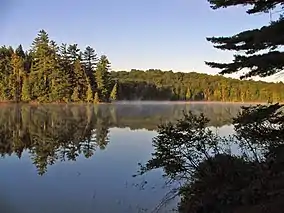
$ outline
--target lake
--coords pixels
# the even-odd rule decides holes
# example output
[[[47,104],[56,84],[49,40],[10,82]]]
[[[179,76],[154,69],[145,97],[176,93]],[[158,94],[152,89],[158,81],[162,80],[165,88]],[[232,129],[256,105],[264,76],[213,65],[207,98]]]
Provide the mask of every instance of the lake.
[[[0,169],[0,205],[1,213],[60,213],[64,212],[73,213],[89,213],[93,212],[106,213],[115,212],[122,213],[149,212],[157,206],[169,189],[165,185],[165,180],[162,176],[162,171],[156,171],[142,177],[132,177],[137,171],[139,162],[145,163],[150,157],[153,150],[151,142],[156,133],[157,125],[163,122],[176,120],[182,117],[184,111],[191,110],[196,113],[204,113],[210,120],[210,126],[214,127],[221,134],[226,135],[232,133],[231,117],[236,115],[240,108],[241,104],[203,103],[184,104],[186,103],[125,102],[116,104],[102,105],[4,105],[0,106]],[[176,201],[172,201],[160,212],[168,212],[176,206]]]

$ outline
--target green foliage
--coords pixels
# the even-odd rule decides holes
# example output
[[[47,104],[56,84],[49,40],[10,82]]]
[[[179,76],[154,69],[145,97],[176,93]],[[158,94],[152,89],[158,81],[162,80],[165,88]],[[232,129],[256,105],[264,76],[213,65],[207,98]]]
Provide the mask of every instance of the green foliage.
[[[82,101],[93,102],[93,96],[97,91],[101,102],[108,102],[111,100],[187,100],[198,101],[261,102],[280,102],[284,101],[284,94],[280,91],[284,91],[284,83],[278,83],[275,84],[271,83],[251,81],[240,81],[235,79],[196,73],[174,73],[171,71],[164,72],[160,70],[151,69],[146,71],[132,70],[129,72],[122,71],[118,72],[110,72],[110,63],[107,57],[103,55],[99,60],[95,51],[92,47],[87,47],[82,53],[76,44],[62,44],[59,48],[54,41],[50,40],[47,31],[41,30],[33,42],[31,50],[25,52],[21,45],[15,50],[11,47],[4,46],[0,48],[0,101],[17,101],[24,100],[44,102],[59,102]],[[260,31],[259,39],[253,41],[262,41],[253,48],[261,49],[264,44],[265,36],[272,34],[268,29],[264,28]],[[28,78],[29,90],[23,89],[24,79],[24,75]],[[212,42],[223,42],[224,38],[212,38]],[[277,31],[279,22],[275,23],[275,27],[274,31]],[[247,48],[248,52],[253,50],[248,47],[242,47]],[[19,93],[26,91],[26,95]],[[29,94],[27,98],[20,98]],[[249,36],[253,40],[253,34]],[[261,60],[268,64],[265,60]]]
[[[94,49],[88,46],[84,52],[81,52],[77,44],[68,45],[63,43],[59,48],[55,41],[49,39],[48,33],[44,30],[40,30],[37,36],[33,41],[31,50],[25,53],[21,45],[14,51],[12,47],[8,47],[4,46],[0,48],[0,101],[19,101],[54,102],[86,101],[93,102],[93,97],[94,91],[99,91],[103,101],[108,101],[111,89],[109,86],[113,84],[108,72],[110,64],[106,56],[102,56],[98,68],[99,89],[97,86],[96,79],[96,72],[97,56]]]
[[[76,86],[71,97],[71,100],[74,102],[79,102],[80,101],[79,92],[79,88],[77,87]]]
[[[112,90],[110,94],[110,100],[112,101],[116,101],[117,99],[117,91],[118,93],[117,88],[117,83],[115,83]]]
[[[32,44],[32,53],[33,59],[30,76],[30,82],[32,85],[32,90],[33,88],[32,94],[33,98],[40,102],[44,102],[45,101],[49,102],[49,95],[51,91],[51,87],[50,83],[52,71],[56,68],[55,66],[56,64],[54,55],[52,51],[50,42],[48,34],[43,30],[41,30],[38,35],[34,40]]]
[[[22,83],[22,79],[24,72],[24,62],[22,58],[15,53],[12,55],[11,64],[13,68],[13,71],[9,77],[10,83],[10,87],[11,97],[14,101],[19,102],[21,98],[21,93],[22,87],[21,89]]]
[[[85,72],[87,76],[88,80],[91,84],[93,92],[94,90],[95,92],[97,85],[96,87],[96,82],[95,75],[97,62],[98,60],[97,55],[95,51],[92,47],[89,46],[88,45],[82,55]]]
[[[85,99],[85,95],[88,89],[88,82],[87,77],[84,70],[82,65],[79,59],[77,59],[74,64],[74,72],[75,86],[76,84],[75,90],[77,87],[78,93],[78,98],[82,101],[86,100]]]
[[[283,82],[275,83],[270,83],[258,81],[246,80],[241,81],[237,79],[227,78],[220,76],[213,76],[194,72],[186,73],[174,73],[170,71],[152,70],[143,71],[137,70],[133,70],[129,72],[124,71],[116,72],[111,72],[112,79],[118,80],[118,96],[120,100],[184,100],[185,97],[187,100],[198,101],[216,101],[239,102],[266,102],[270,99],[274,102],[284,102],[284,86]]]
[[[221,69],[221,74],[228,74],[241,71],[246,68],[250,71],[241,76],[241,78],[246,78],[254,76],[258,76],[262,77],[269,76],[282,71],[284,67],[283,57],[284,59],[284,52],[280,50],[284,44],[283,40],[284,20],[282,15],[280,15],[279,19],[271,22],[268,26],[264,26],[259,29],[248,30],[229,37],[217,37],[207,38],[207,40],[213,43],[215,48],[223,50],[227,50],[241,52],[238,54],[234,55],[234,60],[230,63],[226,63],[206,62],[206,64],[213,68],[217,68]],[[209,0],[209,1],[214,9],[231,6],[242,5],[250,5],[253,7],[247,11],[250,13],[266,12],[270,10],[284,6],[283,2],[275,0],[269,1],[240,1],[232,0],[228,1],[224,0]],[[266,51],[263,53],[258,53],[261,51]]]
[[[21,96],[22,101],[29,102],[31,99],[30,90],[30,86],[28,77],[24,77],[23,82],[21,95],[22,97]]]
[[[96,92],[94,96],[94,103],[96,104],[100,102],[100,100],[98,92]]]
[[[93,92],[90,84],[88,84],[88,87],[86,95],[86,101],[88,102],[92,102],[93,100]]]
[[[104,55],[102,55],[97,65],[96,73],[95,75],[97,86],[97,90],[98,88],[99,95],[102,101],[107,102],[109,98],[109,86],[111,82],[110,81],[111,78],[110,77],[109,71],[110,67],[110,63],[106,56]]]

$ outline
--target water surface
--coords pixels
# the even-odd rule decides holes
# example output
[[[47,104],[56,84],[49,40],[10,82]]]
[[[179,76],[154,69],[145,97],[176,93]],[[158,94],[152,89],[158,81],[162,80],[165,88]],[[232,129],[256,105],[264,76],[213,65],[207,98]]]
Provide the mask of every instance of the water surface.
[[[82,213],[97,212],[103,213],[116,212],[120,213],[135,212],[148,212],[157,206],[169,189],[164,186],[165,181],[162,176],[162,171],[152,172],[145,177],[132,178],[138,168],[137,163],[147,161],[151,156],[152,149],[151,140],[156,134],[157,127],[161,122],[174,121],[182,117],[183,111],[191,110],[196,113],[203,113],[211,119],[210,124],[221,134],[229,134],[232,130],[230,125],[232,116],[236,115],[240,108],[240,104],[200,104],[196,103],[192,104],[126,103],[94,106],[90,105],[6,105],[0,107],[0,160],[1,173],[0,178],[0,208],[2,213],[60,213],[64,212],[73,213],[78,212]],[[176,205],[175,200],[161,211],[168,212]],[[144,180],[149,183],[144,185]]]

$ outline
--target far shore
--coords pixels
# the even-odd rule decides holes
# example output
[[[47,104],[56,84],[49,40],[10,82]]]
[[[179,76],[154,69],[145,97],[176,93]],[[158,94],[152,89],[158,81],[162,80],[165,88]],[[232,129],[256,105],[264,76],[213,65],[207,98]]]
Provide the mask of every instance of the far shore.
[[[179,101],[159,100],[119,100],[121,101],[107,102],[92,103],[84,102],[58,102],[44,103],[34,101],[30,102],[25,102],[5,101],[0,101],[0,105],[19,104],[40,105],[44,105],[42,104],[48,105],[52,104],[53,105],[79,105],[86,104],[90,105],[119,104],[238,104],[253,105],[264,104],[268,104],[268,102],[252,102],[254,101],[247,102],[243,102],[217,101]],[[272,104],[278,103],[280,104],[284,104],[284,102],[273,102]]]

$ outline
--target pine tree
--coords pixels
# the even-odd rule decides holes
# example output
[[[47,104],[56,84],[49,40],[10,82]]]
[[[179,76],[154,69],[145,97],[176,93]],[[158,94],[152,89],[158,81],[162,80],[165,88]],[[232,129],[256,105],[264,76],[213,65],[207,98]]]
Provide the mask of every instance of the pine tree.
[[[284,53],[282,49],[282,52],[280,47],[284,45],[282,37],[283,37],[284,20],[283,13],[279,18],[279,19],[270,23],[270,24],[259,29],[248,30],[229,37],[215,37],[207,38],[207,40],[213,43],[215,48],[223,50],[237,51],[241,53],[234,56],[233,62],[229,63],[206,62],[206,64],[213,68],[217,68],[221,69],[220,74],[228,74],[238,72],[244,69],[248,69],[248,71],[240,77],[242,78],[246,78],[254,76],[266,77],[282,71],[284,67]],[[251,1],[247,0],[243,1],[213,0],[208,0],[213,9],[224,8],[231,6],[243,5],[244,6],[252,6],[247,11],[248,14],[264,13],[279,7],[283,7],[284,5],[283,1],[274,0],[266,1],[262,0],[256,1]],[[265,53],[258,53],[261,51]]]
[[[80,62],[80,51],[77,44],[71,44],[73,45],[69,45],[67,49],[67,53],[69,65],[70,85],[71,83],[72,92],[77,86],[77,78],[75,72],[75,63],[79,60]]]
[[[69,45],[67,48],[68,59],[70,60],[73,65],[78,58],[79,60],[80,53],[80,49],[79,49],[77,44],[71,44],[73,45]]]
[[[112,101],[116,101],[117,99],[117,83],[114,84],[116,85],[114,85],[112,90],[110,94],[110,100]]]
[[[79,88],[77,87],[76,86],[71,97],[72,101],[75,102],[79,102],[80,101],[79,92]]]
[[[12,57],[13,53],[14,55],[14,51],[12,47],[9,47],[4,46],[0,47],[0,71],[1,69],[0,76],[0,96],[1,100],[11,100],[11,93],[10,88],[11,90],[10,81],[10,76],[13,72],[12,65],[11,66]]]
[[[22,91],[21,98],[22,101],[26,101],[27,102],[31,100],[30,90],[30,86],[28,77],[26,75],[23,79]]]
[[[92,47],[89,46],[88,45],[83,53],[82,57],[85,70],[85,72],[91,85],[93,91],[97,90],[96,89],[96,84],[95,75],[97,62],[98,60],[97,55],[95,51]]]
[[[100,102],[100,100],[98,92],[96,92],[94,98],[94,104],[96,104]]]
[[[78,98],[83,101],[85,100],[87,89],[88,91],[88,82],[87,77],[81,63],[79,59],[77,59],[74,64],[74,70],[75,88],[77,88],[78,92]]]
[[[11,88],[10,88],[12,99],[17,102],[19,102],[21,98],[22,77],[24,72],[24,62],[22,58],[15,53],[12,56],[11,64],[13,69],[13,73],[10,76],[10,84]]]
[[[102,101],[108,101],[109,88],[110,82],[110,76],[109,71],[110,67],[110,63],[106,56],[104,55],[102,55],[97,65],[96,74],[96,78],[97,88],[99,92],[99,95]]]
[[[60,68],[61,74],[65,80],[66,87],[65,88],[65,93],[64,98],[66,101],[70,101],[73,93],[73,87],[72,85],[74,77],[72,66],[72,62],[71,64],[69,53],[67,51],[67,44],[62,44],[59,48],[59,58],[58,63]]]
[[[86,94],[86,101],[88,102],[92,102],[93,100],[93,92],[90,84],[89,82],[88,87]]]
[[[49,79],[50,84],[50,88],[49,101],[54,102],[60,102],[65,101],[66,103],[69,99],[65,97],[68,97],[68,88],[70,85],[68,81],[69,80],[64,70],[61,69],[60,65],[60,61],[59,48],[55,42],[51,40],[50,45],[50,53],[51,55],[50,59],[54,62],[52,71],[51,72]]]
[[[26,57],[26,55],[22,47],[22,45],[19,45],[15,51],[15,52],[17,55],[18,56],[22,58],[24,60]]]
[[[49,101],[49,95],[51,91],[51,80],[50,75],[51,77],[52,72],[55,68],[56,63],[54,59],[54,55],[52,50],[50,46],[50,42],[48,34],[43,30],[41,30],[38,35],[34,40],[32,44],[32,52],[33,60],[31,70],[30,78],[30,82],[32,85],[32,94],[33,98],[37,99],[38,101],[43,102]]]

